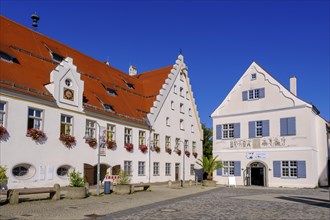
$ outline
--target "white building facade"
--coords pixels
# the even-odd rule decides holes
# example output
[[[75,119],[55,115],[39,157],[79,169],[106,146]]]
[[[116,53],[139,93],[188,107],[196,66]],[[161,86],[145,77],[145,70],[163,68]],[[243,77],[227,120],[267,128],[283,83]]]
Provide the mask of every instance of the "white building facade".
[[[117,175],[120,169],[130,173],[132,183],[174,181],[195,179],[196,160],[202,155],[202,131],[197,109],[189,81],[187,68],[182,55],[179,56],[174,65],[145,73],[138,74],[130,69],[130,74],[126,74],[104,63],[95,60],[77,51],[1,16],[1,27],[5,28],[4,33],[1,37],[0,84],[0,123],[2,132],[0,136],[0,165],[7,167],[8,188],[36,187],[51,186],[58,182],[61,186],[69,185],[68,173],[73,170],[81,172],[91,186],[97,183],[97,165],[100,164],[100,181],[104,180],[106,174]]]
[[[319,116],[319,111],[312,105],[305,102],[297,97],[296,77],[290,78],[290,92],[257,64],[253,62],[220,105],[212,114],[213,124],[213,155],[218,157],[223,163],[223,167],[214,172],[214,179],[220,184],[228,184],[228,176],[234,176],[237,185],[256,185],[274,187],[312,187],[328,185],[328,160],[329,138],[329,123]]]

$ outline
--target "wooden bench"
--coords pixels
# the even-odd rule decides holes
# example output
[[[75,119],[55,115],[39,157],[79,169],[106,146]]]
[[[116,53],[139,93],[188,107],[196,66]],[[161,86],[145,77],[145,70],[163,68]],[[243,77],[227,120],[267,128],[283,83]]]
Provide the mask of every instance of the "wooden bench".
[[[131,184],[130,188],[130,192],[131,194],[134,193],[136,188],[143,188],[144,192],[145,191],[150,188],[150,184]]]
[[[60,200],[60,186],[59,184],[55,184],[54,187],[48,188],[34,188],[16,189],[9,189],[7,192],[7,201],[11,204],[15,204],[19,203],[19,195],[24,195],[37,194],[48,193],[50,194],[50,198],[54,200]]]

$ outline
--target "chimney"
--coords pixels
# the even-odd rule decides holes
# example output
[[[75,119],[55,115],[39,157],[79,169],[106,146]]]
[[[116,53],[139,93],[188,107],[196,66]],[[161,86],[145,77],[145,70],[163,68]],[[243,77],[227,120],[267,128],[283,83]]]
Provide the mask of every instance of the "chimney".
[[[295,76],[291,76],[293,77],[290,77],[290,92],[296,96],[297,96],[297,80]]]
[[[129,75],[131,76],[135,76],[137,73],[137,68],[131,65],[130,64],[129,71]]]

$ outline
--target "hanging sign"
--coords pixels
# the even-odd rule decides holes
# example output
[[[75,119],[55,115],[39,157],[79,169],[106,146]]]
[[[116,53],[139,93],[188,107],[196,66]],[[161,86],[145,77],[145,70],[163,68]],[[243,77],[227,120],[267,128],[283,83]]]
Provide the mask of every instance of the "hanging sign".
[[[100,152],[100,156],[106,156],[106,143],[107,135],[107,131],[105,127],[100,127],[99,134],[99,142]]]

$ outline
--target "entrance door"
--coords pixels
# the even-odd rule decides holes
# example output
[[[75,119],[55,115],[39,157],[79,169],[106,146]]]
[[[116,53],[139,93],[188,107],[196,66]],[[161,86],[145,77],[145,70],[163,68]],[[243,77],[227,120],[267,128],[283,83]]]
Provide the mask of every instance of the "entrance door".
[[[84,177],[85,177],[88,184],[90,185],[94,185],[94,167],[92,165],[88,164],[84,164]]]
[[[259,162],[253,162],[255,163],[251,163],[250,167],[248,167],[250,172],[250,184],[253,185],[262,186],[266,186],[265,166],[263,163]]]
[[[175,166],[175,181],[179,181],[180,166],[180,163],[176,163]]]

